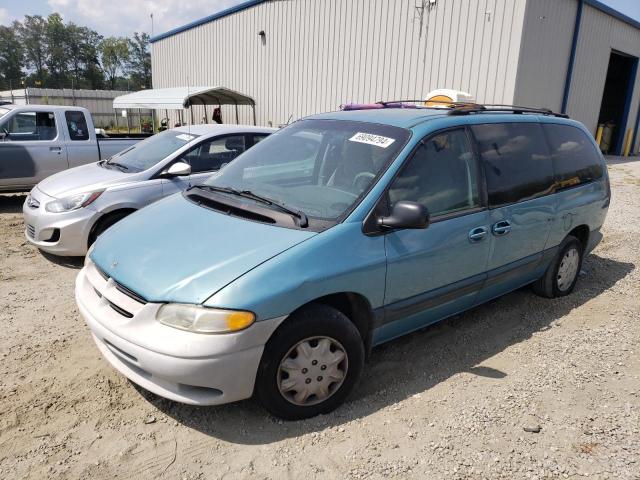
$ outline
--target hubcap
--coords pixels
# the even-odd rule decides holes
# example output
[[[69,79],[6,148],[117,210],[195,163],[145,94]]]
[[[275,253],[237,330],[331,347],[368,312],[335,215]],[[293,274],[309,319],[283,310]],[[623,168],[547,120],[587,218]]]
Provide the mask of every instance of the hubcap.
[[[570,248],[565,254],[561,260],[557,275],[557,285],[560,291],[566,291],[572,284],[578,272],[580,255],[576,248]]]
[[[289,350],[280,363],[277,374],[278,388],[281,394],[287,401],[300,406],[309,406],[322,402],[334,394],[340,387],[345,379],[348,368],[348,358],[344,347],[335,339],[320,336],[307,338],[299,342]]]

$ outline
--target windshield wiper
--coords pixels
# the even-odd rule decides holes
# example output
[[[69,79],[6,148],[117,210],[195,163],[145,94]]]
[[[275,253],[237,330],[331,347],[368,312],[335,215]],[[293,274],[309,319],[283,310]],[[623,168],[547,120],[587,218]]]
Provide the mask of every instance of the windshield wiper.
[[[192,188],[202,188],[218,192],[226,193],[254,200],[267,205],[277,208],[286,213],[298,219],[298,223],[301,228],[304,228],[308,226],[308,219],[305,213],[299,210],[295,210],[267,197],[256,194],[248,190],[238,190],[231,187],[220,187],[208,185],[197,185]]]
[[[123,164],[116,162],[112,160],[108,160],[107,162],[106,160],[106,165],[112,165],[116,167],[121,169],[121,171],[128,171],[129,169],[129,167]]]

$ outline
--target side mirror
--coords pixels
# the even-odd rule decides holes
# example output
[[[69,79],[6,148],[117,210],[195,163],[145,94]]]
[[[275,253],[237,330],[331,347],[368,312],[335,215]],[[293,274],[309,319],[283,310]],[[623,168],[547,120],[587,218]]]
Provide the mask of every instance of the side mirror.
[[[7,129],[3,127],[0,132],[0,140],[4,141],[6,139],[9,137],[9,133]]]
[[[429,213],[426,207],[420,203],[408,201],[399,201],[394,206],[390,215],[386,217],[382,217],[378,218],[378,225],[383,228],[392,229],[423,229],[428,227],[429,223]]]
[[[168,177],[182,176],[186,176],[191,174],[191,166],[184,162],[179,161],[173,164],[166,170],[162,174],[163,176]]]

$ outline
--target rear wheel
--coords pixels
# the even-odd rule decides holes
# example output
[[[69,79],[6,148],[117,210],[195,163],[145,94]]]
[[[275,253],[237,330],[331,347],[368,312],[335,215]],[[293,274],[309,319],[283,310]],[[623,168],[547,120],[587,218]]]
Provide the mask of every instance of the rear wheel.
[[[583,250],[583,246],[577,238],[570,235],[569,234],[560,245],[556,256],[549,266],[544,275],[538,280],[532,284],[533,289],[535,293],[543,297],[552,298],[566,296],[572,292],[577,282],[582,263]]]
[[[292,315],[276,332],[265,348],[259,368],[256,385],[257,396],[266,409],[275,416],[290,420],[307,418],[323,413],[327,413],[338,407],[353,389],[361,373],[364,362],[364,345],[358,330],[346,316],[334,308],[322,305],[312,305]]]

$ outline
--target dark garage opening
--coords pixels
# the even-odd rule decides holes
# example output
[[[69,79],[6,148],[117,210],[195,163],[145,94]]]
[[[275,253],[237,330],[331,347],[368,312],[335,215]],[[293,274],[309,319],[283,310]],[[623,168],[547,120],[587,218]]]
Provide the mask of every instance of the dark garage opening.
[[[603,96],[601,104],[598,125],[605,125],[602,138],[601,147],[604,152],[618,155],[622,153],[626,128],[626,123],[633,91],[633,82],[637,70],[638,58],[618,52],[612,51],[610,57]]]

